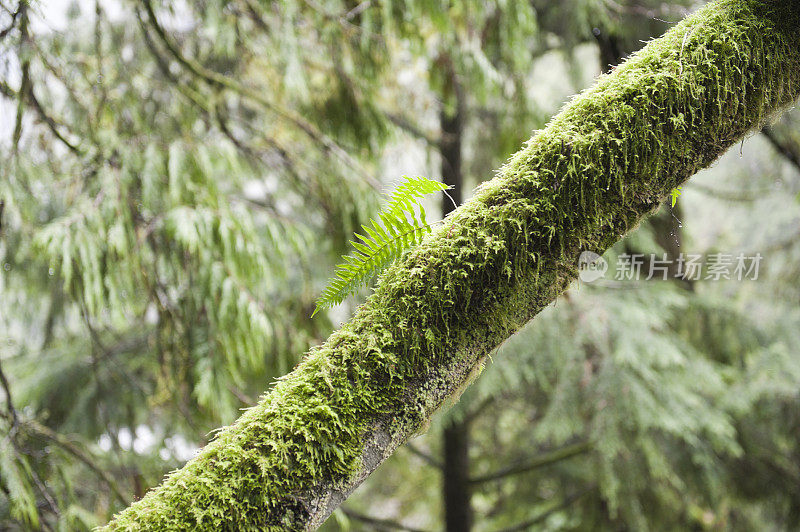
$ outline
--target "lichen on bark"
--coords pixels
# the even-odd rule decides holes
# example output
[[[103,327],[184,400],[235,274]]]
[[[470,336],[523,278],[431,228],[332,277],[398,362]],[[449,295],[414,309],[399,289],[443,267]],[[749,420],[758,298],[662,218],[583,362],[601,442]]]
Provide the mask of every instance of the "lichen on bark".
[[[169,475],[163,484],[116,516],[105,530],[300,530],[317,527],[346,496],[399,445],[421,428],[440,404],[457,390],[489,352],[558,296],[575,278],[578,254],[585,249],[601,253],[632,229],[696,171],[710,164],[732,144],[793,101],[800,92],[800,2],[772,0],[721,0],[708,4],[643,49],[572,101],[467,202],[446,219],[443,225],[381,276],[375,291],[344,326],[319,347],[310,351],[294,371],[283,378],[233,425],[225,429],[184,468]]]

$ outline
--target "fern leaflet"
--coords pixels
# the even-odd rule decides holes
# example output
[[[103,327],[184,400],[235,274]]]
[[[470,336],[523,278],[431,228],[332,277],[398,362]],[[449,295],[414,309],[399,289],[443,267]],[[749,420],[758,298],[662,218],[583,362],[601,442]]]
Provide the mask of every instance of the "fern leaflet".
[[[670,192],[671,202],[671,207],[675,207],[676,204],[678,199],[682,194],[682,187],[677,187]]]
[[[419,202],[420,198],[432,193],[447,190],[448,186],[421,176],[413,177],[404,176],[404,182],[390,195],[388,203],[375,219],[370,219],[367,225],[362,225],[363,234],[356,233],[356,238],[350,243],[354,251],[342,257],[344,262],[337,266],[333,276],[317,301],[312,317],[319,311],[339,304],[361,287],[366,285],[383,270],[397,259],[408,249],[419,243],[424,236],[431,232],[431,225],[427,222],[424,209]]]

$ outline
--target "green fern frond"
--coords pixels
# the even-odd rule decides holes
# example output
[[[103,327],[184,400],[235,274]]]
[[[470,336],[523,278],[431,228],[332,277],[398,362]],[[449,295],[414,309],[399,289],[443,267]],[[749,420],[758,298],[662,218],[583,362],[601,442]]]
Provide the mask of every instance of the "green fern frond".
[[[671,207],[675,207],[676,204],[678,199],[682,194],[682,188],[684,187],[677,187],[670,192],[671,202]]]
[[[389,202],[375,219],[371,219],[367,225],[362,225],[363,234],[356,233],[356,239],[350,242],[354,250],[351,254],[343,256],[344,263],[337,265],[334,275],[317,301],[312,317],[321,310],[333,307],[355,292],[361,287],[366,285],[377,275],[398,258],[408,249],[419,243],[424,235],[430,233],[431,228],[419,199],[431,193],[448,190],[448,186],[421,176],[415,177],[404,176],[404,182],[396,188],[389,198]]]

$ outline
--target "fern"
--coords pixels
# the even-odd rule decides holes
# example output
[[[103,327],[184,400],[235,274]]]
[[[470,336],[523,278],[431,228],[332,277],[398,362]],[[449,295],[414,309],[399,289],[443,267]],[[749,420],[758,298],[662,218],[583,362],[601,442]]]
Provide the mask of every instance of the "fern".
[[[670,192],[671,202],[671,207],[675,207],[676,204],[678,199],[682,194],[682,187],[677,187]]]
[[[321,310],[333,307],[364,286],[411,247],[419,243],[424,235],[430,233],[431,225],[427,222],[424,209],[418,200],[431,193],[448,190],[448,186],[421,176],[415,177],[404,176],[405,181],[391,194],[389,204],[378,214],[377,219],[371,219],[367,225],[361,225],[365,234],[356,234],[357,239],[350,242],[354,251],[350,254],[343,256],[344,262],[338,265],[333,276],[317,301],[312,317]]]

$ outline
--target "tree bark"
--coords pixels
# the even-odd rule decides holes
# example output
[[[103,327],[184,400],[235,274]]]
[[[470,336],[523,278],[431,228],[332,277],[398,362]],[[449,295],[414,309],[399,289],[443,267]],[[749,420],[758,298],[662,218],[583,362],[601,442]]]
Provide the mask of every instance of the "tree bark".
[[[720,0],[707,5],[636,54],[573,101],[502,168],[497,176],[445,220],[441,227],[384,273],[375,291],[349,322],[312,352],[233,425],[225,429],[184,468],[169,475],[163,484],[116,516],[106,530],[304,530],[316,528],[394,450],[424,427],[435,411],[476,377],[485,358],[495,347],[555,299],[574,280],[581,251],[603,252],[656,208],[674,188],[719,157],[730,146],[794,100],[800,91],[800,3],[796,0]]]

